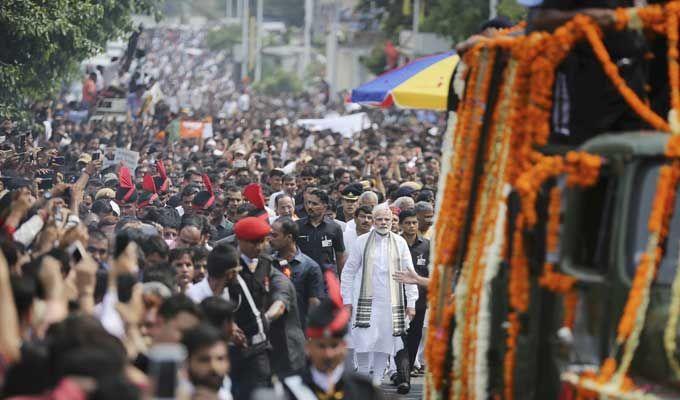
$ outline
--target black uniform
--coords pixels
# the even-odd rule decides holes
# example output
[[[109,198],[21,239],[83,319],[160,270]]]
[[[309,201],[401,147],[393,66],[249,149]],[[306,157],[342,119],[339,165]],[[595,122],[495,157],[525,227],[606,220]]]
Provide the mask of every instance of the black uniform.
[[[244,349],[236,347],[230,355],[232,362],[238,368],[232,368],[231,375],[233,386],[232,392],[236,400],[243,399],[250,399],[251,392],[257,387],[266,387],[271,385],[271,368],[269,354],[271,347],[269,340],[259,341],[257,337],[259,331],[257,321],[240,286],[236,283],[229,286],[229,295],[238,306],[235,315],[235,322],[243,331],[248,341],[248,347]],[[265,324],[264,313],[272,303],[272,280],[277,278],[273,275],[277,272],[273,265],[274,260],[270,257],[262,254],[258,259],[257,268],[252,273],[242,256],[241,258],[242,270],[240,274],[249,290],[254,302],[260,313]],[[269,334],[268,327],[264,325],[265,334]]]
[[[422,335],[425,314],[427,306],[427,288],[418,285],[419,297],[415,304],[416,312],[415,316],[410,322],[409,327],[404,338],[404,348],[395,354],[395,362],[397,369],[397,383],[404,382],[410,383],[410,372],[413,367]],[[409,250],[411,254],[413,266],[418,275],[425,277],[429,277],[429,272],[428,267],[429,263],[430,241],[418,235],[413,245],[409,245]]]
[[[344,373],[335,386],[335,391],[332,393],[327,393],[314,383],[309,367],[300,375],[288,378],[283,380],[283,385],[286,391],[287,399],[304,400],[308,398],[305,394],[312,393],[316,399],[342,400],[359,399],[364,400],[383,399],[384,397],[380,389],[373,385],[370,379],[353,373]],[[301,385],[305,389],[300,389]]]
[[[416,314],[410,324],[407,333],[407,349],[409,353],[409,365],[411,369],[414,364],[420,341],[421,341],[425,315],[427,307],[427,288],[422,286],[418,285],[419,296],[415,306],[416,310]],[[418,235],[413,245],[409,247],[415,271],[421,276],[428,277],[429,273],[428,267],[430,258],[430,241]]]
[[[646,125],[628,105],[606,75],[600,63],[594,54],[589,43],[584,41],[576,44],[571,52],[562,63],[555,77],[551,143],[577,145],[598,134],[608,132],[644,129]],[[626,30],[622,31],[606,30],[604,37],[604,43],[613,61],[629,87],[641,98],[645,97],[644,87],[647,81],[646,63],[644,57],[646,46],[644,37],[637,32]],[[631,6],[633,1],[611,0],[544,0],[538,8],[553,9],[568,11],[589,8],[604,8],[611,9]],[[530,31],[532,15],[530,11],[529,26]]]
[[[297,221],[299,233],[297,240],[297,244],[301,251],[319,264],[323,271],[330,269],[337,274],[337,266],[336,261],[337,253],[345,251],[342,228],[335,222],[327,218],[323,219],[320,225],[314,227],[308,217]]]
[[[295,286],[281,271],[275,270],[272,282],[273,293],[272,302],[279,300],[284,303],[286,310],[282,316],[271,323],[270,338],[273,349],[270,355],[272,370],[279,377],[287,376],[301,371],[305,364],[305,355],[304,348],[305,338],[302,330]]]

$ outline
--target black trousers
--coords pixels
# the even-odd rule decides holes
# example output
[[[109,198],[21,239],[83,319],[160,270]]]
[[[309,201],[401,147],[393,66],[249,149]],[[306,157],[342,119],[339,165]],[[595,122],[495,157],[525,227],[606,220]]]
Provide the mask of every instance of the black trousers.
[[[271,387],[271,369],[268,351],[262,351],[260,353],[246,357],[237,357],[232,362],[232,366],[231,377],[233,386],[232,393],[235,400],[250,400],[252,392],[258,388]]]
[[[404,348],[395,354],[395,364],[397,371],[397,384],[403,382],[410,383],[410,372],[413,367],[422,335],[423,324],[424,324],[425,309],[417,309],[414,317],[411,321],[408,329],[406,335],[401,337],[404,343]]]
[[[410,323],[409,328],[407,332],[406,344],[409,354],[409,366],[412,370],[417,354],[419,345],[422,337],[425,313],[426,313],[426,309],[424,308],[422,309],[416,309],[416,313],[413,320]]]

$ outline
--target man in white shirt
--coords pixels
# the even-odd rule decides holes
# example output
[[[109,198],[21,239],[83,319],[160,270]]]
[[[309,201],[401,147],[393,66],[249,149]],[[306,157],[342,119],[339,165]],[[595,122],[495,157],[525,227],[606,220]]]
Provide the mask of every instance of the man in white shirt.
[[[369,232],[373,227],[373,220],[372,207],[367,204],[356,209],[354,213],[354,217],[352,226],[348,223],[345,232],[342,234],[346,249],[351,249],[359,236]]]
[[[391,232],[392,213],[386,204],[380,204],[373,209],[374,229],[358,238],[350,251],[349,256],[342,271],[341,288],[343,303],[352,313],[353,328],[351,338],[356,354],[359,373],[369,375],[369,357],[372,352],[374,362],[373,371],[373,380],[376,384],[380,383],[389,357],[393,357],[403,346],[402,336],[405,334],[408,322],[415,314],[415,303],[418,297],[417,285],[399,283],[391,277],[397,272],[406,269],[413,269],[412,259],[406,242],[402,237]]]
[[[271,195],[269,201],[269,208],[273,209],[277,209],[276,203],[276,199],[279,195],[284,194],[289,195],[292,199],[295,196],[297,188],[297,184],[294,176],[289,174],[283,176],[282,181],[282,190],[276,192]]]
[[[226,289],[227,285],[235,281],[239,273],[242,268],[239,262],[239,258],[236,249],[227,244],[222,244],[217,246],[209,253],[206,267],[207,275],[204,279],[190,287],[186,293],[194,302],[199,303],[208,297],[215,296],[221,296],[229,301],[229,295]]]

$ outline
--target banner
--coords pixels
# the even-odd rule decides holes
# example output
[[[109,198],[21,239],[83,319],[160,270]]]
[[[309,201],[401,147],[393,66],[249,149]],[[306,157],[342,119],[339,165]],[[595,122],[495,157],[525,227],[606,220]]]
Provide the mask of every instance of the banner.
[[[212,121],[211,120],[207,121],[180,121],[180,130],[179,134],[180,138],[186,139],[201,138],[209,138],[213,136],[213,130]]]
[[[140,158],[139,152],[125,149],[123,148],[116,148],[113,161],[105,158],[103,162],[103,168],[107,168],[111,166],[117,166],[121,164],[129,168],[132,174],[134,175],[136,169]]]
[[[304,126],[313,131],[331,130],[331,131],[339,133],[344,137],[351,138],[355,134],[363,130],[371,127],[371,121],[366,113],[359,113],[342,116],[323,118],[325,119],[303,119],[297,120],[297,125]]]

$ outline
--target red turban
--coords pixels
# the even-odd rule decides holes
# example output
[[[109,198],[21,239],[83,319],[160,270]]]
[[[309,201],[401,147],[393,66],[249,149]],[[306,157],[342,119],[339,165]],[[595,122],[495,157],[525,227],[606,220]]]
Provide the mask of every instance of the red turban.
[[[256,217],[245,217],[235,224],[234,229],[235,236],[239,239],[251,241],[256,241],[265,238],[271,231],[270,225],[264,220]]]

